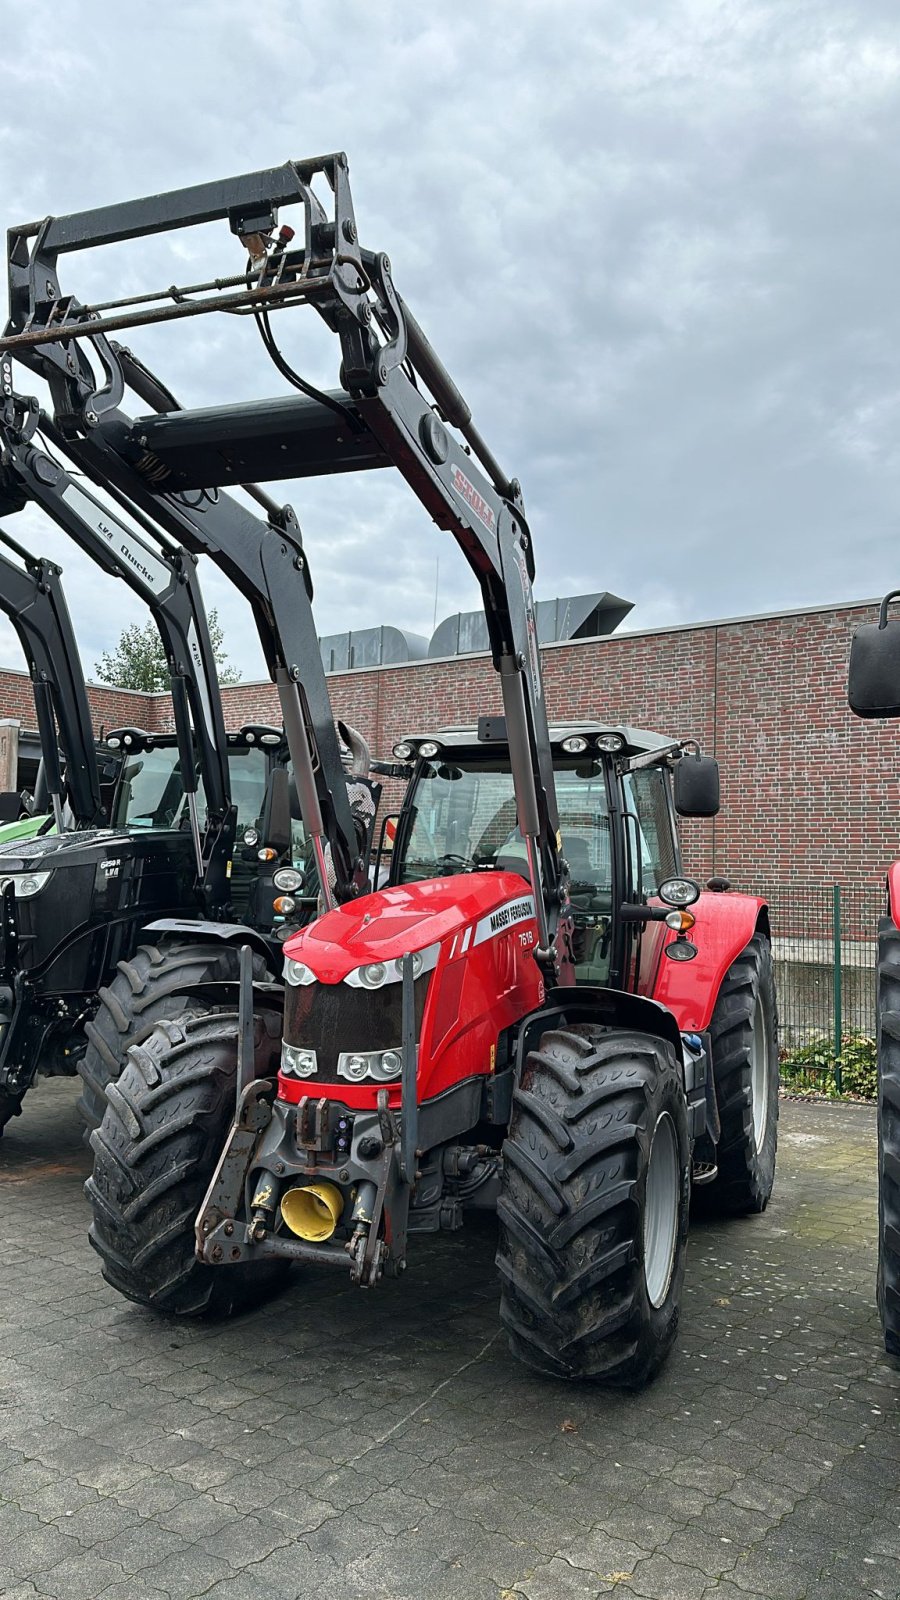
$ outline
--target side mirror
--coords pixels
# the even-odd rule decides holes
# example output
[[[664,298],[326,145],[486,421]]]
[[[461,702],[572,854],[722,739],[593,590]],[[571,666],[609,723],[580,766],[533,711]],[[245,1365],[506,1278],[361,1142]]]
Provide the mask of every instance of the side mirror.
[[[890,602],[900,597],[900,591],[894,591],[886,595],[881,605],[878,623],[861,625],[852,639],[848,679],[848,700],[853,713],[862,718],[890,718],[900,716],[900,618],[888,619],[887,613]]]
[[[718,761],[713,757],[700,755],[699,749],[696,754],[688,752],[674,764],[674,803],[677,814],[684,817],[705,818],[716,816],[720,808],[720,783]]]

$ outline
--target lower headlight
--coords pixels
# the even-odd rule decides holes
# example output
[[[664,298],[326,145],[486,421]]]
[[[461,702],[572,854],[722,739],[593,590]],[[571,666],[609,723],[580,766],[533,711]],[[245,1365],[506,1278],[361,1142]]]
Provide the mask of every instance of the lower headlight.
[[[389,1050],[381,1052],[344,1052],[338,1055],[337,1075],[348,1081],[356,1083],[369,1079],[378,1082],[389,1082],[400,1077],[402,1070],[402,1055],[400,1050]]]
[[[294,1046],[283,1041],[281,1055],[281,1070],[284,1075],[299,1078],[307,1078],[313,1076],[317,1070],[317,1056],[315,1051]]]

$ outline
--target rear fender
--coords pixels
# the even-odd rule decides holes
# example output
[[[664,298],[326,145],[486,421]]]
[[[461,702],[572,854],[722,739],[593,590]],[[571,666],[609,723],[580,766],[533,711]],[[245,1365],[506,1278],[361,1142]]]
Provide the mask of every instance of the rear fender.
[[[693,909],[697,921],[689,936],[699,953],[691,961],[673,961],[661,955],[652,997],[672,1013],[681,1032],[702,1034],[708,1029],[723,980],[729,968],[758,931],[770,938],[768,907],[765,901],[753,896],[728,893],[707,893],[701,895]]]
[[[900,862],[892,864],[888,870],[887,881],[888,913],[896,928],[900,928]]]
[[[618,990],[585,985],[560,987],[548,989],[546,1006],[524,1018],[518,1028],[515,1042],[516,1078],[520,1079],[527,1053],[535,1047],[540,1036],[549,1029],[570,1027],[576,1024],[591,1023],[628,1032],[641,1032],[657,1037],[672,1045],[680,1065],[682,1058],[682,1042],[677,1022],[672,1013],[654,999]]]

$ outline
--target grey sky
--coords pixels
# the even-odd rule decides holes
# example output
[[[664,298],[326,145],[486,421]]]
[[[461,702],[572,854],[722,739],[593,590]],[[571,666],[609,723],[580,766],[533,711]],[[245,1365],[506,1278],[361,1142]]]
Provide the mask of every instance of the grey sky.
[[[480,429],[523,486],[536,543],[539,596],[609,588],[637,602],[630,624],[644,626],[870,595],[900,582],[900,341],[897,198],[900,188],[900,11],[887,0],[720,0],[460,0],[442,11],[405,0],[237,4],[230,0],[156,0],[153,8],[55,0],[51,15],[0,0],[5,52],[0,127],[0,222],[6,223],[120,199],[331,149],[346,149],[362,241],[391,255],[396,280],[472,405]],[[430,633],[439,553],[438,616],[477,602],[465,564],[400,483],[375,475],[283,488],[298,510],[314,571],[321,632],[385,622]],[[251,329],[224,317],[130,339],[188,405],[282,390]],[[172,240],[64,262],[64,283],[83,293],[166,284],[207,266],[219,274],[241,269],[237,247],[224,226]],[[61,561],[87,669],[141,608],[32,514],[10,529]],[[300,310],[278,318],[279,339],[314,380],[336,383],[336,351]],[[205,593],[221,615],[231,656],[247,675],[263,671],[246,608],[212,572]],[[18,645],[0,628],[0,663],[21,665]]]

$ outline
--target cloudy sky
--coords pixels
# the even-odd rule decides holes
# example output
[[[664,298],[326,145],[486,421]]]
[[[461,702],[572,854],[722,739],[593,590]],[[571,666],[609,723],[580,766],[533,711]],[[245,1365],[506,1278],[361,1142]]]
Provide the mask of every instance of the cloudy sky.
[[[888,0],[459,0],[443,9],[404,0],[347,0],[328,6],[308,0],[158,0],[149,8],[97,0],[54,0],[49,34],[45,11],[0,0],[4,53],[0,132],[0,221],[5,225],[337,149],[346,149],[362,243],[390,252],[396,281],[471,404],[477,423],[509,472],[521,478],[536,544],[539,597],[607,588],[636,602],[628,627],[658,625],[872,595],[900,583],[900,10]],[[400,482],[382,474],[284,486],[299,515],[316,581],[321,632],[388,622],[429,634],[436,616],[478,603],[465,563]],[[229,318],[204,320],[128,336],[187,405],[283,392],[250,327]],[[63,262],[63,284],[88,297],[241,269],[239,248],[225,225]],[[105,579],[47,524],[28,514],[9,529],[62,563],[87,671],[141,609],[124,586]],[[309,310],[276,319],[284,348],[313,381],[336,385],[337,354]],[[247,676],[263,674],[244,605],[214,571],[204,588],[224,623],[230,655]],[[0,664],[22,665],[17,642],[0,628]]]

